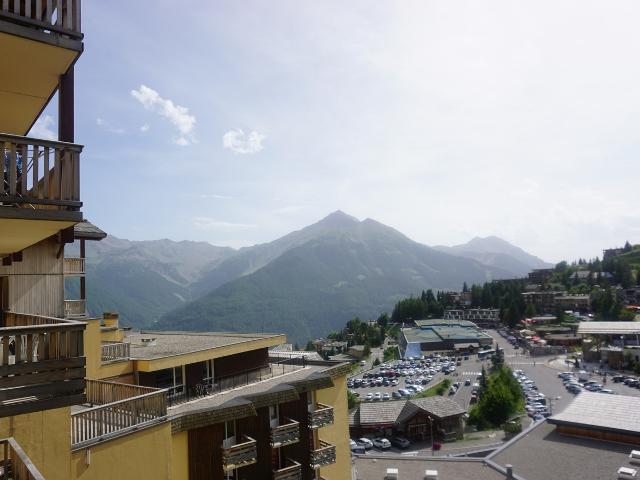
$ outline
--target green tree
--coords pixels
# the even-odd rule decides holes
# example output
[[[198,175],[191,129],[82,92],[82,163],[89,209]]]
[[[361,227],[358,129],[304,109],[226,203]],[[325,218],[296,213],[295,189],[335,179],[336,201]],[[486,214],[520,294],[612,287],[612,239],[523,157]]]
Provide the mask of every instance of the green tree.
[[[495,371],[499,371],[504,365],[504,350],[498,346],[496,349],[495,353],[493,354],[491,358],[492,366],[492,370]]]
[[[380,362],[379,358],[376,357],[372,365],[373,365],[373,367],[379,366],[381,362]]]
[[[535,306],[533,303],[529,303],[526,305],[525,312],[525,317],[528,318],[532,318],[536,316],[537,314]]]
[[[368,345],[370,344],[365,344],[364,347],[363,354],[364,358],[368,358],[371,354],[371,347]]]
[[[308,351],[315,351],[316,349],[312,341],[310,340],[309,340],[306,345],[305,350]]]
[[[387,328],[390,320],[388,314],[385,312],[378,317],[377,322],[378,326],[382,329],[383,333]]]
[[[348,410],[354,409],[358,402],[358,399],[354,393],[349,390],[347,392],[348,406]]]

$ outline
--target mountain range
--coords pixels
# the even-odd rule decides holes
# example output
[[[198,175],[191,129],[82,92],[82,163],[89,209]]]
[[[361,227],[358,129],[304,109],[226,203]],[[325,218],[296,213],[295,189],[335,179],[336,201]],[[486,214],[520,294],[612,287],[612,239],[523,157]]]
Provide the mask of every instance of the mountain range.
[[[152,241],[132,241],[109,237],[99,242],[89,242],[87,248],[87,300],[90,313],[97,315],[104,311],[119,311],[123,323],[136,327],[178,330],[209,330],[275,332],[287,333],[291,341],[302,342],[340,328],[352,317],[373,318],[383,311],[390,311],[397,300],[429,288],[436,290],[460,289],[463,283],[480,283],[494,279],[520,277],[534,268],[543,268],[550,265],[497,237],[475,238],[463,245],[431,247],[415,242],[396,230],[371,219],[361,221],[338,210],[314,224],[270,242],[236,250],[200,242],[160,240]],[[77,296],[77,284],[70,280],[67,287],[69,297]],[[66,256],[75,255],[72,249]]]

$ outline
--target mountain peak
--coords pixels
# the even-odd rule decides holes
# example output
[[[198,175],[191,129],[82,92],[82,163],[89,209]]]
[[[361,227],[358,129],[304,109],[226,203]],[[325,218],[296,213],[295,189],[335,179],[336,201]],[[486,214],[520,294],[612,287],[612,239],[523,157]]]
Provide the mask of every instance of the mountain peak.
[[[341,210],[336,210],[328,215],[317,223],[335,227],[339,227],[352,226],[359,223],[358,219],[346,213]]]

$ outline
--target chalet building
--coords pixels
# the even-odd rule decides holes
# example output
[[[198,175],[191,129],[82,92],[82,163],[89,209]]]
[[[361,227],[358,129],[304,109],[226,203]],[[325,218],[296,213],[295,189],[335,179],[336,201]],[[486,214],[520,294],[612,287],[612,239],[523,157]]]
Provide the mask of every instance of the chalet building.
[[[84,218],[80,187],[82,146],[74,142],[74,65],[84,50],[80,0],[3,0],[0,4],[0,104],[0,388],[0,478],[35,480],[102,479],[215,479],[334,480],[351,478],[346,393],[347,364],[315,360],[302,355],[273,354],[270,349],[287,342],[284,334],[135,332],[120,327],[117,313],[94,319],[86,312],[85,241],[98,241],[107,235]],[[54,94],[58,99],[58,141],[26,136]],[[77,297],[65,298],[65,282],[78,282]],[[71,243],[80,247],[71,256]]]
[[[562,291],[553,291],[547,290],[545,291],[526,292],[522,293],[522,297],[526,305],[533,305],[539,314],[546,314],[553,313],[557,306],[556,298],[566,296],[566,292]]]
[[[535,269],[528,274],[528,282],[536,284],[542,284],[546,282],[553,274],[555,272],[554,268],[549,268],[545,269]]]

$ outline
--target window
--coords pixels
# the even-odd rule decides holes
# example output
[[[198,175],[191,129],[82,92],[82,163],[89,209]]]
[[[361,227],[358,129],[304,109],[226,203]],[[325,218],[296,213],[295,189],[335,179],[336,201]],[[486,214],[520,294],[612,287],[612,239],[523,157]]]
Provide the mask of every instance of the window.
[[[166,388],[170,389],[169,393],[174,394],[183,393],[184,391],[183,371],[184,365],[176,367],[160,370],[155,373],[155,386],[159,388]]]

